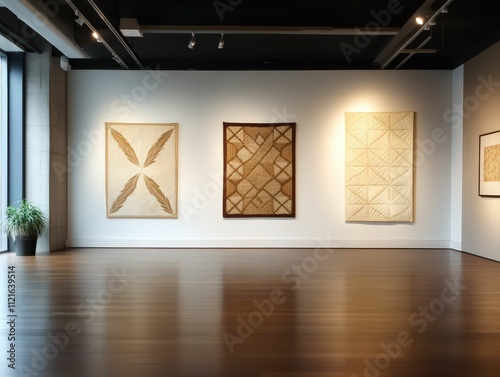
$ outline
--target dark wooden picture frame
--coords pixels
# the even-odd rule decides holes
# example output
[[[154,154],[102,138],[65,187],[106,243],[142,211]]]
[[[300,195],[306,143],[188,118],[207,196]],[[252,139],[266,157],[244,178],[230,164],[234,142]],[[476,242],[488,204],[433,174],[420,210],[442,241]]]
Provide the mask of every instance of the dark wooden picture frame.
[[[236,217],[295,217],[295,153],[296,123],[233,123],[223,122],[224,151],[223,210],[223,217],[227,218]]]
[[[480,135],[479,138],[479,177],[478,194],[482,197],[500,197],[500,130]]]

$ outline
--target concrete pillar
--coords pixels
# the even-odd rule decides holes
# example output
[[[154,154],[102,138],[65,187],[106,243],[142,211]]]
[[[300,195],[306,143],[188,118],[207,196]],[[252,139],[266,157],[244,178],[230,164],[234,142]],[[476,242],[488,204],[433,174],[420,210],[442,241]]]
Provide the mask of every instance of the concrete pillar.
[[[66,136],[67,124],[67,74],[60,67],[58,57],[52,57],[52,48],[48,45],[42,54],[26,53],[25,76],[26,74],[25,95],[26,104],[25,111],[25,125],[26,129],[25,150],[26,168],[25,172],[26,192],[26,198],[35,204],[41,207],[49,219],[49,228],[39,240],[36,252],[47,252],[60,249],[65,247],[67,235],[67,172],[66,168],[67,144]]]

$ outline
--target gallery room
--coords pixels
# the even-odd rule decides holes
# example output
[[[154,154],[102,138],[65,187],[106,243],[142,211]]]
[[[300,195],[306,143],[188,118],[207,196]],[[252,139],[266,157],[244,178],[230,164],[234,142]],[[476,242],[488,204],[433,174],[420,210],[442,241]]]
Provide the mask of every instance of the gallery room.
[[[500,317],[500,66],[500,29],[493,12],[467,0],[389,0],[318,3],[236,0],[192,1],[0,0],[1,215],[0,344],[0,376],[86,376],[272,377],[499,376]]]

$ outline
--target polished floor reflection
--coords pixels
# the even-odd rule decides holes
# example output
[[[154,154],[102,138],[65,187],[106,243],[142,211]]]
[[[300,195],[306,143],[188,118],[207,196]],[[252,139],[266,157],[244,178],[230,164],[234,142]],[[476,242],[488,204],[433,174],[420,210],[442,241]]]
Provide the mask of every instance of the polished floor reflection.
[[[12,253],[0,255],[0,264],[5,276],[0,281],[0,376],[87,377],[91,376],[268,377],[382,377],[387,376],[500,377],[500,263],[449,250],[365,249],[206,249],[196,250],[126,249],[70,249],[61,252],[33,257],[17,257]],[[14,271],[16,304],[14,311],[9,312],[9,266]]]

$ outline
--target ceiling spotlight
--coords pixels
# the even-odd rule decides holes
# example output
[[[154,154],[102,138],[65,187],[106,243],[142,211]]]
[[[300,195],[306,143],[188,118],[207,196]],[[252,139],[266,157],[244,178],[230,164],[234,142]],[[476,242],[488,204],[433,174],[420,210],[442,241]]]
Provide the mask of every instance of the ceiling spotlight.
[[[423,25],[424,23],[424,19],[421,17],[416,17],[416,19],[415,20],[418,25]]]
[[[78,11],[75,11],[75,15],[77,18],[76,17],[75,21],[79,26],[82,26],[84,23],[84,19],[83,19]]]
[[[441,13],[445,14],[448,13],[448,8],[446,7],[442,9],[441,12]]]
[[[92,35],[97,41],[97,42],[101,43],[102,41],[102,39],[99,34],[95,31],[93,31]]]
[[[193,49],[196,43],[195,36],[194,32],[192,32],[192,36],[191,40],[188,45],[188,48]]]
[[[224,47],[224,34],[221,34],[220,39],[218,46],[218,49],[223,49]]]

